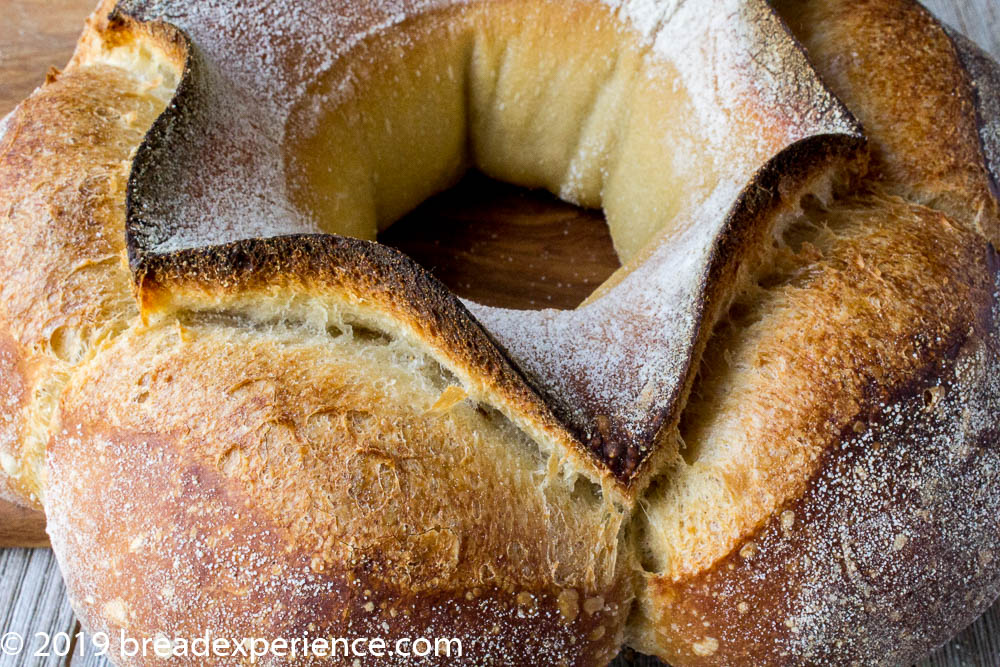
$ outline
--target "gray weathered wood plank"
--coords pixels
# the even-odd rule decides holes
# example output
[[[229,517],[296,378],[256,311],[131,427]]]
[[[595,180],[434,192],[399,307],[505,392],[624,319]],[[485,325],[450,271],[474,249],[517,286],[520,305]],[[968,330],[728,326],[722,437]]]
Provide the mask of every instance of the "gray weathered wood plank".
[[[1000,3],[996,0],[924,0],[923,4],[931,10],[939,19],[955,28],[972,39],[995,58],[1000,58]]]
[[[58,633],[66,633],[70,638],[77,632],[77,622],[66,598],[65,589],[52,552],[47,549],[10,549],[0,552],[0,635],[13,632],[23,638],[23,648],[15,655],[0,648],[0,667],[13,667],[23,665],[42,667],[53,667],[66,664],[66,659],[53,652],[51,644],[47,646],[43,637],[34,633],[46,633],[50,639]],[[47,657],[34,657],[34,652],[49,652]]]

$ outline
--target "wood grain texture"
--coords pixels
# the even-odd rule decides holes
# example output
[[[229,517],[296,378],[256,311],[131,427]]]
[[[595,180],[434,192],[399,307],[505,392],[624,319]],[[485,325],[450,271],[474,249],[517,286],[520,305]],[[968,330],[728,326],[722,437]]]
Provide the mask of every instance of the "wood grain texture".
[[[0,116],[4,116],[22,99],[41,83],[50,67],[61,67],[69,58],[86,16],[97,5],[96,0],[0,0]]]
[[[574,309],[620,267],[607,224],[599,211],[587,211],[563,202],[546,192],[530,191],[493,181],[473,171],[456,187],[429,200],[381,234],[379,240],[402,251],[431,271],[459,296],[490,306],[529,310],[547,308]]]
[[[7,547],[39,547],[48,546],[49,542],[45,529],[45,518],[41,513],[23,508],[0,500],[0,548]]]
[[[930,9],[940,20],[950,25],[969,37],[996,59],[1000,60],[1000,3],[995,0],[922,0],[924,5]]]
[[[7,549],[0,552],[0,636],[14,631],[23,638],[24,646],[16,655],[9,644],[6,651],[0,648],[0,667],[14,667],[19,665],[52,666],[68,664],[66,658],[51,653],[47,656],[32,656],[43,648],[45,637],[35,633],[44,633],[50,636],[65,632],[70,638],[78,631],[78,624],[66,598],[64,586],[51,551],[46,549]]]
[[[383,240],[404,250],[426,265],[462,296],[512,307],[573,307],[618,266],[600,216],[555,203],[543,195],[525,194],[473,177],[460,190],[428,203],[386,232]],[[68,57],[83,20],[97,0],[0,0],[0,116],[5,115],[40,83],[49,67],[61,65]],[[70,610],[54,556],[49,549],[0,549],[0,635],[15,631],[28,638],[37,632],[74,634],[80,629]],[[967,630],[922,663],[922,667],[997,667],[1000,663],[1000,603]],[[924,0],[940,18],[965,33],[1000,60],[1000,2],[996,0]],[[0,546],[13,541],[34,545],[44,529],[43,519],[0,502]],[[74,644],[71,658],[0,655],[0,666],[69,664],[75,667],[104,667],[108,664],[85,638]],[[656,665],[661,663],[633,655],[619,661],[619,665]],[[435,243],[419,232],[427,225],[435,225]],[[452,264],[440,258],[465,253],[464,261]],[[517,289],[499,290],[500,285],[522,285]],[[513,238],[524,239],[523,243],[510,243]]]

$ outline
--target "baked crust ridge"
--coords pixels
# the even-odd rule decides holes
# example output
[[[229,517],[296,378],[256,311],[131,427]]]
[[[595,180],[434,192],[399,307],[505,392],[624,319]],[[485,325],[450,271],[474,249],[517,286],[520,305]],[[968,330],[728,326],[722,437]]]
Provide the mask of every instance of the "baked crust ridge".
[[[456,363],[475,372],[477,360],[503,358],[505,380],[496,398],[507,405],[532,406],[523,416],[523,421],[544,432],[574,462],[618,501],[631,506],[671,449],[662,445],[674,429],[708,330],[727,303],[733,283],[747,278],[747,264],[759,261],[759,250],[773,230],[779,210],[790,207],[808,189],[832,173],[863,169],[865,145],[860,127],[840,101],[821,86],[797,45],[783,32],[769,36],[779,70],[796,78],[797,87],[790,87],[781,103],[800,126],[802,138],[784,147],[759,165],[722,215],[716,233],[684,315],[692,320],[688,330],[678,335],[677,365],[662,373],[663,380],[650,382],[644,391],[653,398],[612,391],[612,400],[587,391],[570,394],[576,402],[568,404],[564,388],[540,372],[540,366],[511,353],[491,319],[483,322],[464,307],[455,307],[455,297],[438,281],[421,279],[423,306],[438,304],[455,320],[451,341],[464,336],[477,351]],[[164,174],[165,157],[204,121],[208,84],[213,81],[211,68],[188,37],[178,30],[172,38],[186,49],[182,76],[171,105],[153,126],[135,155],[127,199],[126,235],[130,264],[139,290],[144,289],[147,259],[159,273],[171,262],[171,253],[158,250],[170,240],[169,212],[150,202],[167,201],[163,188],[174,188],[175,177]],[[774,29],[778,21],[764,4],[753,0],[743,8],[752,17],[746,20],[757,30]],[[120,20],[142,23],[161,9],[132,1],[114,9]],[[175,255],[186,276],[208,266],[209,256]],[[618,393],[645,407],[624,406],[639,416],[619,417]],[[244,251],[252,255],[262,247],[252,243]],[[352,262],[350,254],[342,254],[341,261]],[[484,366],[481,371],[489,376],[493,369]],[[384,251],[368,249],[371,256]],[[624,377],[627,369],[614,369]],[[414,264],[413,272],[425,271]],[[420,308],[429,317],[430,308]],[[486,353],[484,345],[496,348]]]

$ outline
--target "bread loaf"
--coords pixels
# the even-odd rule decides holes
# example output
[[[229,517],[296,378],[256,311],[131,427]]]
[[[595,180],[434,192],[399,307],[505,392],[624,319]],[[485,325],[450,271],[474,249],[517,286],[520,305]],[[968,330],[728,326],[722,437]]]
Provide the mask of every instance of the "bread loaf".
[[[1000,592],[999,326],[1000,68],[910,0],[724,1],[708,10],[693,3],[574,0],[245,3],[232,7],[179,0],[127,0],[98,6],[71,62],[14,111],[0,131],[0,406],[0,458],[5,495],[43,510],[75,610],[87,628],[117,637],[386,637],[458,637],[473,664],[606,664],[626,645],[677,665],[908,664],[972,621]],[[462,301],[408,257],[375,242],[378,231],[471,168],[605,212],[623,268],[575,311],[510,311]]]

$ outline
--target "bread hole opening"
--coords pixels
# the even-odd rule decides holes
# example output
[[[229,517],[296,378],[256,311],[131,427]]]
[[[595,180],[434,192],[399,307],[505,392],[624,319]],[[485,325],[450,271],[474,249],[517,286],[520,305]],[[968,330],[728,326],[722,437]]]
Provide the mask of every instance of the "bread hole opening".
[[[662,494],[664,485],[668,483],[666,476],[661,475],[653,479],[644,497],[638,501],[637,508],[627,529],[629,541],[633,544],[633,552],[636,556],[638,564],[642,571],[648,574],[658,574],[663,572],[667,565],[662,548],[658,547],[663,538],[655,534],[655,528],[650,520],[647,507],[649,498],[655,498]]]
[[[509,443],[519,446],[530,459],[535,467],[541,469],[547,461],[547,455],[541,449],[535,441],[498,409],[486,403],[476,402],[477,413],[499,431],[508,434],[506,439]]]
[[[719,166],[704,147],[719,139],[685,121],[695,112],[692,91],[669,60],[653,56],[646,36],[612,7],[601,3],[567,3],[554,21],[550,2],[526,0],[514,10],[498,2],[415,13],[402,23],[374,31],[314,81],[291,112],[284,143],[285,190],[290,202],[318,231],[384,243],[397,248],[433,272],[459,296],[489,306],[517,309],[575,309],[619,268],[642,256],[644,249],[715,191]],[[494,29],[518,16],[510,30]]]
[[[183,311],[177,314],[178,320],[183,327],[213,326],[260,331],[289,331],[300,330],[317,331],[315,323],[309,320],[306,312],[282,311],[267,313],[258,313],[236,309],[213,311]],[[358,321],[344,320],[327,324],[324,332],[332,341],[347,337],[352,341],[370,346],[390,346],[397,340],[391,334]]]
[[[60,360],[66,363],[75,363],[79,361],[83,354],[84,348],[84,342],[82,338],[82,332],[75,328],[67,326],[59,326],[51,332],[49,339],[49,346],[53,354]]]
[[[933,409],[939,404],[944,397],[946,392],[943,386],[935,386],[925,390],[923,393],[923,398],[925,409]]]
[[[381,331],[359,324],[351,324],[352,335],[356,341],[372,345],[389,345],[393,342],[393,338],[388,333]]]
[[[595,506],[601,504],[603,495],[601,487],[593,481],[579,475],[575,480],[572,491],[572,497],[584,503],[589,506]]]
[[[531,190],[491,179],[477,171],[471,171],[454,187],[430,199],[379,234],[378,241],[399,250],[429,270],[458,296],[489,306],[523,310],[576,308],[621,266],[603,212],[569,204],[542,190]]]

